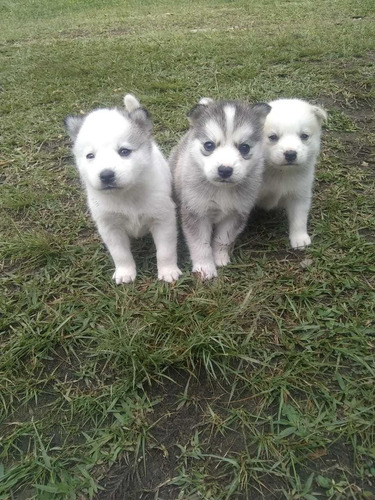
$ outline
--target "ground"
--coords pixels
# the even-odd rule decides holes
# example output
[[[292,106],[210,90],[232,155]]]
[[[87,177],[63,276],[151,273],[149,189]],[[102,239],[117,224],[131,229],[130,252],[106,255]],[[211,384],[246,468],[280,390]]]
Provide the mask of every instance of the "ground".
[[[0,55],[2,68],[0,112],[2,117],[0,164],[1,248],[0,345],[0,499],[244,499],[375,498],[374,230],[374,87],[373,7],[371,1],[279,1],[211,0],[138,2],[65,0],[58,2],[21,0],[1,3]],[[63,123],[64,117],[102,106],[121,106],[124,93],[134,92],[153,116],[156,138],[167,155],[187,127],[186,114],[201,96],[259,101],[283,97],[300,97],[325,106],[330,118],[324,130],[309,226],[314,245],[302,252],[289,250],[285,213],[255,211],[233,249],[232,262],[213,282],[203,283],[191,274],[187,251],[181,237],[178,259],[185,274],[172,286],[156,282],[155,250],[149,236],[133,245],[140,274],[134,284],[118,287],[111,281],[112,263],[90,220]]]

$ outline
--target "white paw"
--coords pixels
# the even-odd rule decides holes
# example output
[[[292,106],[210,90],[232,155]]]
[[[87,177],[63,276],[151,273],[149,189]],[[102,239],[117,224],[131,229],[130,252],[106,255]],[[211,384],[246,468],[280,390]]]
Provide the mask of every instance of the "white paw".
[[[291,247],[294,249],[302,249],[311,244],[311,239],[307,233],[295,233],[297,234],[290,235],[290,239]]]
[[[192,271],[195,272],[199,273],[200,276],[202,280],[208,280],[217,277],[217,272],[215,264],[213,262],[211,263],[203,263],[205,264],[198,263],[194,264],[193,267]]]
[[[136,271],[135,267],[131,267],[130,266],[128,267],[117,267],[113,275],[113,279],[115,280],[116,284],[129,283],[135,280],[136,276]]]
[[[176,266],[165,266],[163,267],[158,269],[158,279],[167,282],[173,282],[177,280],[182,273],[180,269]]]
[[[229,253],[225,250],[220,250],[216,252],[215,253],[215,249],[213,252],[214,261],[216,265],[216,266],[221,267],[226,266],[230,261]]]

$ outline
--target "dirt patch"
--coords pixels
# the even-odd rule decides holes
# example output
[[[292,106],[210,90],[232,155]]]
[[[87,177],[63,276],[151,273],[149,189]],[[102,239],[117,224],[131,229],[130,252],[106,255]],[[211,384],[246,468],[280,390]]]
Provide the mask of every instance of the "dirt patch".
[[[175,500],[179,492],[178,486],[168,484],[177,477],[179,460],[185,449],[191,448],[197,433],[201,442],[201,453],[214,454],[224,457],[232,453],[240,453],[246,446],[245,440],[240,428],[236,426],[222,434],[211,435],[209,421],[213,414],[217,420],[224,419],[227,406],[245,408],[249,411],[254,409],[256,399],[252,396],[243,400],[230,402],[230,386],[210,381],[204,375],[194,378],[186,372],[171,370],[167,375],[175,381],[169,381],[161,386],[155,386],[150,392],[150,398],[162,398],[162,403],[156,406],[150,422],[152,438],[152,442],[145,456],[135,464],[133,459],[122,457],[109,471],[106,478],[101,484],[103,490],[97,495],[96,500],[134,500],[138,499],[147,500],[158,498],[165,500]],[[235,498],[246,498],[244,495]],[[261,497],[251,496],[255,499]],[[187,400],[183,403],[185,396]]]
[[[177,498],[190,499],[197,499],[202,497],[187,495],[180,498],[181,488],[175,484],[178,477],[185,472],[189,475],[189,468],[195,461],[194,443],[199,435],[199,444],[196,448],[197,458],[201,460],[205,456],[206,471],[209,469],[211,478],[218,478],[225,488],[231,483],[233,471],[220,461],[208,457],[229,457],[240,462],[241,453],[246,449],[252,456],[256,456],[256,451],[248,441],[248,431],[240,426],[239,420],[233,420],[230,425],[224,424],[229,409],[255,414],[262,397],[255,397],[250,389],[239,389],[235,399],[231,399],[230,394],[231,387],[217,382],[208,381],[204,374],[195,379],[185,372],[171,370],[166,374],[175,382],[169,381],[160,386],[155,386],[149,393],[150,397],[162,397],[162,402],[156,406],[149,423],[152,435],[145,455],[137,458],[133,456],[122,456],[109,470],[100,485],[102,489],[94,500],[155,500],[153,499],[173,500]],[[335,442],[324,449],[319,448],[307,456],[305,464],[297,466],[298,472],[306,481],[311,473],[328,477],[339,484],[341,477],[353,478],[355,469],[354,455],[351,446],[343,442]],[[249,484],[248,491],[229,497],[238,500],[259,500],[264,499],[281,500],[285,498],[282,488],[287,487],[276,475],[263,474],[261,480],[262,486]],[[353,480],[347,487],[350,492],[357,493],[364,490],[375,493],[375,487],[370,481],[365,484]],[[268,408],[263,417],[277,414],[277,404]],[[269,431],[268,424],[258,425],[258,430],[266,436]],[[324,489],[317,486],[313,489],[324,495]],[[181,471],[181,456],[186,466],[185,471]],[[223,425],[223,432],[217,432],[221,421]],[[182,404],[184,396],[188,396],[186,403]]]

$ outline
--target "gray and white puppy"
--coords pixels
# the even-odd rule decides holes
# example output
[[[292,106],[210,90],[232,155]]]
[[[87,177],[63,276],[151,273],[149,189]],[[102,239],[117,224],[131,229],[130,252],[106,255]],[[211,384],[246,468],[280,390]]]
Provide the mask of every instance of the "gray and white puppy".
[[[252,106],[246,103],[234,101],[214,101],[208,98],[202,98],[189,114],[190,129],[171,153],[170,163],[174,178],[174,188],[180,210],[182,227],[189,249],[194,272],[198,272],[202,279],[210,279],[217,276],[216,266],[224,266],[230,262],[229,251],[235,239],[245,226],[249,214],[254,204],[261,184],[263,168],[262,132],[265,119],[271,108],[264,102]]]

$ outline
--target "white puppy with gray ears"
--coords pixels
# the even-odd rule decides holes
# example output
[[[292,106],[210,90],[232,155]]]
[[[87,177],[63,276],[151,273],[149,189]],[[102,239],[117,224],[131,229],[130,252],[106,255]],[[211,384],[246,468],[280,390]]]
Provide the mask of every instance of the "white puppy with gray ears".
[[[311,202],[314,177],[315,166],[320,149],[321,127],[327,118],[327,113],[321,108],[299,99],[281,99],[270,102],[271,110],[266,119],[264,130],[264,146],[265,168],[262,186],[257,199],[257,205],[268,210],[279,206],[286,208],[289,222],[289,236],[291,247],[301,249],[309,245],[311,241],[307,231],[307,221]]]
[[[147,113],[133,95],[127,94],[124,99],[126,110],[114,109],[98,109],[83,117],[77,116],[68,116],[64,121],[69,134],[74,142],[73,151],[78,169],[87,194],[88,205],[99,232],[111,255],[115,265],[115,271],[113,277],[117,284],[131,282],[136,278],[136,268],[130,247],[130,238],[142,236],[150,230],[156,246],[157,256],[158,278],[171,283],[180,276],[181,272],[177,266],[177,235],[175,207],[171,197],[171,174],[167,163],[152,137],[152,124]]]
[[[216,266],[224,266],[229,263],[229,250],[235,239],[245,226],[249,213],[255,202],[261,183],[263,167],[262,140],[262,131],[265,118],[271,107],[264,102],[252,106],[246,103],[235,101],[215,101],[204,97],[189,113],[190,129],[172,152],[170,162],[174,176],[175,191],[180,207],[182,227],[189,249],[194,272],[198,272],[202,279],[210,279],[217,276]]]

